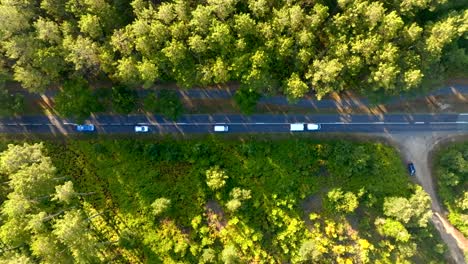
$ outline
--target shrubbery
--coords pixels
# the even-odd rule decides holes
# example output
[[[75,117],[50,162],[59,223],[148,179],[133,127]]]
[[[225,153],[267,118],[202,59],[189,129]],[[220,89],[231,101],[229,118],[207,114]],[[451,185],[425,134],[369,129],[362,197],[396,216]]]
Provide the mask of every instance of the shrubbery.
[[[438,192],[444,204],[447,208],[449,212],[448,220],[466,236],[468,236],[468,143],[458,144],[453,144],[439,151],[436,160],[436,171],[438,188]]]
[[[427,263],[432,260],[442,262],[444,246],[434,237],[432,226],[422,227],[418,224],[421,214],[412,214],[408,223],[385,211],[384,203],[391,197],[412,200],[414,190],[395,151],[383,144],[336,142],[313,142],[305,140],[258,141],[221,141],[217,140],[148,142],[129,140],[104,140],[100,141],[70,141],[67,145],[47,144],[47,149],[58,169],[57,174],[71,176],[77,193],[95,192],[89,196],[80,196],[88,216],[100,212],[108,212],[94,230],[105,241],[119,241],[119,249],[112,258],[128,262],[145,261],[207,263],[212,260],[244,263],[253,261],[298,263],[302,261],[327,262],[349,261],[366,263],[402,261],[406,259]],[[435,253],[433,248],[442,248]]]

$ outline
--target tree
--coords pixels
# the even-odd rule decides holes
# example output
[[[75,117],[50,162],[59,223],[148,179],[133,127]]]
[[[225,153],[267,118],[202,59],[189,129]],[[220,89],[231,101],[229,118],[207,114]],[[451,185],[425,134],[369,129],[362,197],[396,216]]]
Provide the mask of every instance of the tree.
[[[143,81],[143,85],[145,88],[150,86],[154,84],[155,81],[159,78],[160,74],[159,69],[156,62],[146,59],[142,60],[144,61],[138,63],[137,68],[140,75],[140,79]]]
[[[99,110],[98,102],[95,97],[88,84],[84,79],[79,78],[65,81],[61,91],[57,95],[55,98],[55,107],[61,116],[69,118],[74,118],[78,123],[82,123],[86,119],[94,112]]]
[[[76,197],[76,194],[73,188],[73,184],[71,181],[67,181],[65,184],[61,185],[55,187],[56,191],[52,199],[53,200],[59,201],[68,204],[72,203],[74,198]]]
[[[94,192],[82,193],[77,192],[75,191],[73,186],[73,182],[69,181],[68,181],[61,185],[55,186],[55,193],[52,198],[53,201],[58,201],[62,202],[66,204],[70,204],[73,203],[74,199],[79,196],[85,196],[94,194]]]
[[[240,109],[243,114],[247,114],[248,115],[252,114],[255,110],[257,103],[261,96],[259,93],[252,89],[244,88],[240,88],[242,89],[237,90],[234,97],[235,101],[237,105]]]
[[[286,92],[290,101],[293,101],[298,99],[302,97],[308,92],[309,88],[306,83],[304,83],[298,75],[297,73],[293,73],[286,83]]]
[[[96,39],[102,37],[103,33],[101,26],[101,22],[99,17],[96,15],[90,14],[86,14],[81,16],[79,21],[78,24],[80,28],[81,32],[88,34],[91,38]]]
[[[226,203],[226,207],[229,211],[234,212],[238,210],[241,206],[242,205],[242,201],[247,200],[251,198],[251,191],[249,190],[243,189],[236,187],[231,190],[231,191],[229,195],[231,199]]]
[[[7,150],[1,153],[0,154],[0,172],[7,174],[11,174],[15,173],[23,167],[28,166],[34,163],[39,163],[44,159],[43,150],[44,147],[42,143],[31,144],[25,143],[23,145],[19,145],[9,144]]]
[[[206,171],[206,178],[207,178],[206,182],[209,188],[214,191],[219,190],[224,187],[226,183],[226,179],[228,179],[228,177],[225,172],[218,167],[220,166],[214,166]]]
[[[217,255],[215,250],[210,248],[206,248],[208,249],[203,249],[202,254],[200,258],[199,263],[202,264],[216,263],[217,259]]]
[[[426,227],[429,220],[432,215],[431,206],[431,201],[429,196],[420,186],[416,186],[415,192],[409,199],[402,197],[386,197],[384,201],[384,214],[387,216],[392,217],[399,221],[408,226]]]
[[[101,57],[101,49],[98,44],[89,38],[85,37],[79,36],[75,39],[68,36],[64,38],[63,45],[68,54],[65,58],[69,62],[73,63],[76,71],[90,74],[95,75],[100,71],[102,62]]]
[[[316,262],[319,260],[323,253],[319,250],[317,244],[312,240],[305,240],[301,245],[299,252],[300,261],[305,262]]]
[[[312,65],[311,69],[309,71],[306,76],[307,79],[311,79],[317,98],[320,99],[325,95],[335,90],[339,85],[336,81],[339,77],[340,74],[343,69],[343,64],[337,59],[333,59],[325,58],[321,60],[315,60]]]
[[[459,173],[464,174],[468,173],[468,162],[464,157],[461,152],[456,149],[450,149],[442,156],[440,161],[442,166],[449,169],[450,170],[455,173]]]
[[[124,57],[117,62],[117,69],[116,76],[119,81],[125,84],[132,85],[138,83],[139,79],[139,73],[138,69],[137,62],[134,58],[130,57]]]
[[[54,184],[55,172],[56,170],[51,161],[50,158],[42,157],[39,163],[33,163],[28,166],[24,166],[24,162],[21,169],[9,175],[10,180],[8,184],[13,189],[14,193],[21,195],[30,199],[36,199],[44,196],[49,194],[53,188]],[[2,161],[7,160],[3,157],[9,155],[4,152],[2,155]]]
[[[171,203],[170,199],[169,199],[162,197],[157,199],[151,204],[152,212],[155,216],[158,216],[164,212],[167,211]]]
[[[350,213],[354,211],[358,206],[359,205],[358,198],[356,195],[351,192],[346,192],[346,193],[341,190],[341,188],[333,189],[327,193],[327,200],[326,200],[328,205],[331,210],[340,213]]]
[[[160,112],[167,117],[173,120],[177,120],[183,112],[183,106],[181,101],[179,97],[175,91],[166,89],[162,89],[159,93],[158,97],[159,111]]]
[[[235,264],[240,263],[241,260],[239,256],[236,248],[232,245],[229,245],[225,247],[221,253],[221,259],[224,264]]]
[[[48,263],[52,264],[54,263],[61,262],[59,263],[73,262],[73,260],[64,246],[57,239],[54,235],[45,233],[34,235],[31,243],[31,249],[32,253],[35,257],[40,258],[42,263]]]
[[[147,111],[151,113],[153,113],[157,112],[159,108],[159,104],[157,94],[152,92],[147,95],[146,96],[144,100],[144,107],[145,111]]]
[[[75,261],[87,263],[92,262],[99,262],[96,250],[96,241],[92,235],[87,222],[83,215],[82,211],[78,209],[74,209],[66,212],[61,219],[54,222],[52,234],[54,235],[64,244],[70,249]]]
[[[468,210],[468,191],[464,191],[460,198],[456,200],[455,204],[462,210]]]
[[[24,96],[18,93],[13,94],[7,91],[9,90],[5,89],[2,85],[0,80],[0,114],[9,115],[18,114],[24,111]]]
[[[411,237],[411,236],[407,230],[403,225],[403,224],[398,221],[392,219],[388,219],[378,218],[375,220],[375,224],[380,235],[394,238],[397,241],[404,242],[408,242]]]
[[[20,65],[18,64],[13,67],[14,74],[13,72],[14,80],[15,80],[21,83],[23,87],[30,91],[35,92],[43,92],[51,84],[51,80],[41,71],[35,67],[28,64]]]
[[[34,260],[27,256],[27,255],[15,252],[7,252],[6,254],[2,254],[0,257],[0,264],[32,264],[36,263]]]
[[[429,33],[426,39],[426,51],[433,56],[437,58],[440,58],[443,48],[448,44],[455,38],[460,34],[464,34],[458,29],[462,29],[462,24],[467,18],[462,16],[464,15],[453,12],[445,18],[432,25],[428,29]]]
[[[34,27],[36,28],[37,36],[38,39],[47,42],[51,44],[59,44],[62,39],[59,24],[49,19],[40,17],[39,19],[34,22]]]
[[[122,85],[117,85],[112,87],[112,101],[113,109],[118,113],[124,114],[128,114],[133,111],[135,110],[136,106],[137,95],[135,91],[130,89],[129,87]]]
[[[23,146],[15,145],[9,145],[7,150],[0,154],[0,173],[6,174],[9,179],[7,183],[10,191],[5,202],[1,205],[1,212],[2,224],[0,227],[0,242],[13,248],[27,245],[31,238],[32,233],[42,232],[47,228],[44,224],[47,214],[42,212],[42,208],[48,205],[43,201],[48,199],[54,185],[55,169],[51,162],[50,158],[44,156],[42,152],[43,148],[43,144],[38,144],[30,145],[25,143]]]

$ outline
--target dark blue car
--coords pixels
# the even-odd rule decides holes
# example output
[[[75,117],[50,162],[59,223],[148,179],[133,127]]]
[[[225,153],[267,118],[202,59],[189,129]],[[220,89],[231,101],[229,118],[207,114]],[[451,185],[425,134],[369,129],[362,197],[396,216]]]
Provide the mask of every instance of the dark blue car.
[[[90,124],[85,124],[81,125],[77,125],[76,127],[76,130],[79,132],[91,132],[95,130],[95,129],[94,125]]]
[[[415,167],[413,163],[409,163],[408,166],[408,170],[410,175],[413,176],[414,176],[416,171],[415,172]]]

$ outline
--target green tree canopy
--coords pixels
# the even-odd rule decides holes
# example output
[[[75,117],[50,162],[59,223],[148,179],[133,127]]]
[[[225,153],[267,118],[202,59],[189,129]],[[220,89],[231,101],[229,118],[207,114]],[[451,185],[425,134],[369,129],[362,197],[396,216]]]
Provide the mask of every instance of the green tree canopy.
[[[92,113],[101,109],[96,98],[93,93],[88,84],[85,80],[81,79],[75,79],[73,80],[69,80],[64,83],[61,90],[55,98],[56,109],[63,117],[72,118],[76,120],[76,122],[81,123],[86,119],[89,118]]]
[[[422,227],[426,227],[429,220],[432,215],[431,206],[431,200],[429,196],[420,186],[416,186],[414,194],[409,198],[399,197],[395,197],[385,198],[384,206],[383,209],[386,216],[392,217],[406,225],[411,226]]]

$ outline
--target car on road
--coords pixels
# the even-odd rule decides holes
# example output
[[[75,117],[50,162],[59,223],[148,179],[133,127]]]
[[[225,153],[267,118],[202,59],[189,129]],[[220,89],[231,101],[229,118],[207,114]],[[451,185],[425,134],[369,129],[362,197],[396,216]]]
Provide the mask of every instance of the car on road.
[[[321,129],[321,125],[320,124],[310,123],[308,124],[307,125],[307,130],[312,131],[320,130]]]
[[[226,125],[215,125],[214,128],[214,132],[228,132],[228,126]]]
[[[413,176],[414,176],[416,172],[415,167],[413,163],[408,163],[408,170],[410,175]]]
[[[147,126],[135,126],[134,129],[136,133],[144,133],[149,131],[149,127]]]
[[[303,123],[292,123],[294,124],[290,124],[290,131],[304,131],[305,124]]]
[[[92,124],[81,124],[83,125],[78,125],[76,126],[76,130],[79,132],[91,132],[95,130],[95,126]]]

